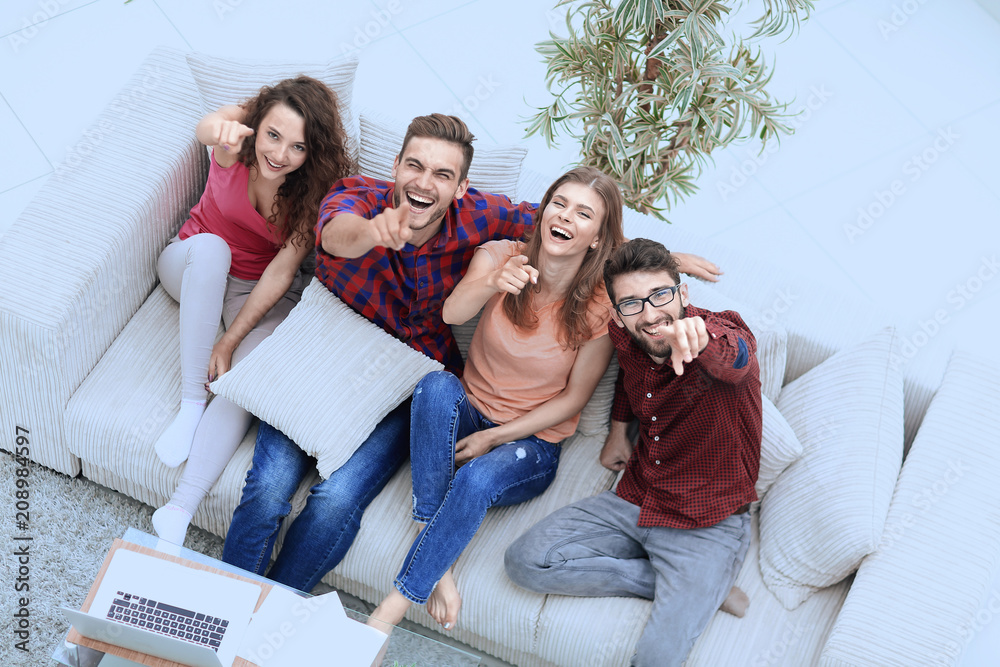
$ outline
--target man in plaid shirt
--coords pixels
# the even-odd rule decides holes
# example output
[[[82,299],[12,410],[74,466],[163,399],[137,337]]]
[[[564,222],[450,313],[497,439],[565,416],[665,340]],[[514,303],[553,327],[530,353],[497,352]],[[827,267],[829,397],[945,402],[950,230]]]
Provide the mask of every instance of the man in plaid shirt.
[[[521,237],[533,220],[536,204],[513,204],[506,196],[483,193],[469,187],[467,175],[473,156],[473,136],[461,119],[436,113],[412,120],[393,168],[394,183],[358,176],[337,181],[323,202],[317,227],[317,276],[332,292],[361,314],[421,352],[444,363],[447,369],[460,374],[463,363],[450,328],[441,320],[441,306],[467,268],[476,247],[489,240]],[[358,532],[363,512],[409,455],[409,404],[408,400],[389,413],[343,466],[313,488],[303,511],[291,525],[268,578],[308,592],[344,557]],[[255,446],[253,463],[224,545],[223,560],[261,575],[267,569],[275,539],[291,508],[290,499],[300,483],[316,464],[285,435],[262,421]],[[712,280],[719,269],[699,257],[683,256],[691,270]]]
[[[755,338],[737,312],[715,313],[689,305],[686,285],[680,282],[676,258],[659,243],[636,238],[620,248],[605,266],[605,281],[614,309],[610,333],[620,365],[609,434],[600,456],[601,464],[614,471],[625,470],[616,489],[566,506],[539,522],[509,548],[505,557],[508,576],[519,585],[537,592],[584,596],[632,596],[653,600],[653,609],[632,662],[639,666],[681,665],[693,644],[729,592],[749,547],[749,503],[757,499],[754,488],[759,466],[762,425],[761,398]],[[625,434],[629,422],[638,419],[639,438],[635,447]]]

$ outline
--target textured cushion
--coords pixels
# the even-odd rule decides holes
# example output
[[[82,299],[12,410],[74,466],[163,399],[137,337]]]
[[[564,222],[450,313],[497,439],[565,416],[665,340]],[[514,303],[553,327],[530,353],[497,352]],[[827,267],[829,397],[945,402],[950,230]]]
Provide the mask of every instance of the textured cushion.
[[[605,438],[609,429],[611,410],[614,398],[615,386],[619,368],[616,354],[613,354],[608,367],[595,389],[591,398],[583,408],[577,428],[577,433]]]
[[[360,116],[361,151],[359,161],[361,173],[374,178],[392,181],[391,173],[394,161],[401,148],[406,129],[406,124],[390,120],[368,111],[363,111]],[[517,202],[517,188],[523,161],[527,152],[525,148],[516,145],[484,149],[476,147],[468,175],[471,187],[487,192],[507,195],[512,201]]]
[[[775,482],[761,504],[761,570],[766,584],[787,609],[794,609],[818,589],[839,581],[855,570],[864,557],[875,550],[880,541],[902,457],[903,439],[903,396],[901,372],[889,359],[897,342],[893,329],[885,329],[874,337],[834,355],[784,388],[777,405],[804,447],[804,453]]]
[[[236,60],[197,53],[187,54],[187,59],[202,98],[204,110],[208,112],[226,105],[237,104],[256,95],[264,85],[272,85],[282,80],[304,74],[326,83],[337,94],[342,123],[347,134],[347,149],[353,159],[357,159],[359,151],[357,123],[353,108],[353,89],[358,60],[356,56],[347,57],[324,63],[287,63],[268,61]]]
[[[1000,506],[996,501],[997,480],[1000,476],[1000,449],[996,446],[1000,425],[999,365],[985,361],[981,354],[957,353],[951,359],[943,381],[928,410],[901,471],[879,549],[863,561],[819,664],[826,666],[868,666],[953,665],[962,654],[964,665],[996,664],[996,654],[981,662],[962,653],[976,632],[995,632],[998,607],[994,578],[1000,565]]]
[[[762,499],[779,475],[792,463],[803,455],[803,446],[786,420],[775,405],[766,397],[762,397],[762,437],[759,473],[755,488],[758,498]]]
[[[320,475],[325,479],[348,459],[386,414],[409,396],[419,380],[429,372],[443,368],[442,364],[409,347],[351,309],[315,278],[303,292],[302,300],[268,338],[229,372],[212,384],[213,392],[229,399],[288,435],[305,451],[316,458]]]
[[[692,305],[717,312],[732,310],[739,314],[750,329],[757,341],[757,355],[760,372],[761,389],[762,395],[773,401],[778,400],[785,372],[787,344],[787,334],[784,328],[772,318],[764,317],[754,309],[731,298],[697,279],[685,278],[688,285],[690,301]]]

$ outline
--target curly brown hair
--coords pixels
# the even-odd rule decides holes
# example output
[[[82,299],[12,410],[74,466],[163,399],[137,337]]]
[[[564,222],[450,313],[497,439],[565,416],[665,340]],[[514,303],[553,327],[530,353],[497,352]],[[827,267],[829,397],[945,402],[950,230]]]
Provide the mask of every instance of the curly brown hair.
[[[334,182],[351,174],[355,168],[346,149],[346,135],[340,116],[337,96],[326,84],[309,76],[301,75],[295,78],[286,79],[272,86],[263,86],[257,96],[241,104],[246,113],[243,124],[255,130],[254,136],[244,142],[238,158],[247,168],[256,167],[256,133],[265,115],[275,104],[285,104],[303,118],[305,127],[306,158],[302,166],[287,175],[276,194],[271,213],[267,218],[283,242],[297,236],[304,242],[311,241],[321,202]]]
[[[572,169],[560,177],[549,187],[535,212],[534,224],[525,235],[526,246],[524,252],[530,265],[537,267],[542,237],[538,232],[543,212],[559,188],[566,183],[580,183],[590,188],[601,198],[605,211],[600,230],[597,247],[588,251],[566,295],[560,313],[564,346],[577,349],[594,335],[588,316],[590,302],[604,286],[603,267],[615,250],[625,242],[623,227],[623,200],[619,186],[613,179],[596,168],[584,166]],[[533,329],[538,323],[531,309],[532,296],[538,289],[523,289],[517,296],[505,295],[503,305],[504,313],[511,322],[524,329]]]

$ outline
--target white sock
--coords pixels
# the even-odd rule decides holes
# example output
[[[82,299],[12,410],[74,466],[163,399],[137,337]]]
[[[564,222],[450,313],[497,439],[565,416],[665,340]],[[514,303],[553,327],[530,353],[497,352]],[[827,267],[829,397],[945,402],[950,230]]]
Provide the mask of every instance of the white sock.
[[[167,504],[153,512],[152,523],[158,536],[162,539],[178,545],[183,545],[184,540],[189,523],[193,519],[192,515],[182,508],[171,504]]]
[[[172,468],[178,466],[186,460],[190,452],[195,432],[205,410],[206,402],[200,401],[182,400],[180,411],[169,427],[164,431],[155,444],[154,449],[159,459],[166,465]]]

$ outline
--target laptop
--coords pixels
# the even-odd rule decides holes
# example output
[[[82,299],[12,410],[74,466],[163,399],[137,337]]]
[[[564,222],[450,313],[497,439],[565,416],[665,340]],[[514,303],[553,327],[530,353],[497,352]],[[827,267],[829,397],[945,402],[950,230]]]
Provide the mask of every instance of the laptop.
[[[63,612],[82,636],[102,642],[195,667],[231,667],[236,656],[262,589],[260,585],[189,567],[153,556],[125,549],[116,549],[87,613],[63,607]]]

